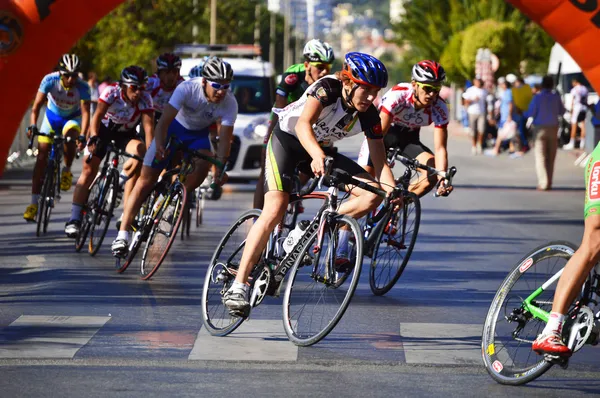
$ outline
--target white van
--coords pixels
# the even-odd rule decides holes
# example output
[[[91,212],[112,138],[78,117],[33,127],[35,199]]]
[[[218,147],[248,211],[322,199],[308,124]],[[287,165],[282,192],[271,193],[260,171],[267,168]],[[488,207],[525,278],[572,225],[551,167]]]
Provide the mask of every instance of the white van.
[[[234,139],[227,172],[230,178],[247,180],[258,178],[260,171],[260,158],[263,146],[263,141],[268,127],[268,123],[275,96],[275,72],[273,66],[268,62],[258,59],[239,58],[229,57],[241,54],[248,55],[245,51],[240,51],[240,46],[205,46],[201,45],[195,46],[177,46],[175,52],[187,54],[192,52],[191,48],[201,49],[196,52],[205,56],[209,47],[211,52],[230,63],[234,72],[234,77],[231,88],[238,102],[238,115],[234,128]],[[202,56],[195,58],[182,58],[181,76],[188,79],[189,71],[202,61]],[[253,48],[253,46],[241,46],[247,48]]]

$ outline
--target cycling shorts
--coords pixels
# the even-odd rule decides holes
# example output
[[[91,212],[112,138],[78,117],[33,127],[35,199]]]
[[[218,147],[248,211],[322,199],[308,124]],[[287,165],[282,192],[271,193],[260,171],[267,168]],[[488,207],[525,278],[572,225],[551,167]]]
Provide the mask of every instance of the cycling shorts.
[[[211,146],[209,136],[210,127],[200,130],[189,130],[180,124],[177,120],[173,120],[169,127],[167,135],[167,141],[171,138],[175,138],[179,145],[183,146],[190,150],[211,150]],[[167,167],[175,155],[176,152],[176,148],[170,148],[164,159],[160,160],[156,160],[156,144],[154,139],[145,155],[143,164],[146,166],[161,170]]]
[[[586,190],[584,212],[584,219],[591,215],[600,215],[600,143],[597,144],[591,155],[586,167],[585,182],[586,180]]]
[[[432,154],[434,153],[420,141],[420,129],[410,129],[405,127],[392,125],[384,137],[384,143],[386,151],[391,148],[400,148],[400,155],[413,159],[417,158],[421,154],[425,152]],[[370,157],[368,143],[365,138],[359,153],[358,162],[359,165],[373,167],[373,164]]]
[[[134,129],[127,131],[118,131],[114,129],[111,129],[102,123],[100,123],[98,134],[99,141],[96,146],[93,156],[103,159],[107,152],[108,146],[112,140],[114,140],[117,148],[124,150],[129,142],[133,139],[138,139],[136,136],[136,132]],[[84,153],[85,157],[89,156],[90,152],[86,146]]]
[[[66,135],[68,131],[73,130],[77,131],[78,134],[81,133],[81,112],[79,111],[65,117],[58,115],[47,108],[40,130],[40,132],[47,134],[55,134],[60,131],[62,135]],[[53,138],[45,136],[38,136],[38,143],[43,143],[52,144]]]
[[[296,169],[309,176],[314,176],[310,166],[312,159],[308,153],[301,144],[297,137],[282,131],[277,123],[274,129],[267,146],[265,164],[265,192],[270,191],[280,191],[288,193],[292,193],[294,172],[295,174]],[[361,167],[349,158],[343,155],[339,154],[335,148],[323,148],[325,154],[334,158],[334,167],[344,170],[354,176],[366,173]]]

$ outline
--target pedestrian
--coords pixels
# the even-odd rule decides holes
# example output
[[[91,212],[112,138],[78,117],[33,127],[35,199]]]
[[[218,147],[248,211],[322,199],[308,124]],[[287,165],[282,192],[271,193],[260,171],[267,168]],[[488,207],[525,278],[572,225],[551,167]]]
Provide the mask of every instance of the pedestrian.
[[[113,84],[113,81],[111,77],[109,76],[105,76],[101,83],[100,83],[98,88],[99,92],[99,95],[101,95],[104,90],[109,86]]]
[[[587,110],[587,102],[588,90],[586,86],[582,85],[580,81],[576,77],[572,79],[573,87],[570,92],[571,96],[571,135],[569,143],[563,146],[563,149],[568,150],[575,149],[575,143],[577,132],[578,126],[581,130],[579,149],[584,149],[585,133],[585,121]]]
[[[90,88],[91,94],[91,106],[90,117],[93,117],[98,104],[99,94],[99,88],[97,74],[93,71],[88,72],[88,84]]]
[[[529,150],[529,146],[527,134],[528,130],[526,126],[527,118],[523,115],[528,109],[533,96],[531,87],[525,83],[523,78],[519,76],[515,80],[514,84],[511,90],[512,92],[512,101],[513,113],[517,114],[513,119],[517,124],[520,141],[520,149],[516,154],[517,156],[522,155]]]
[[[565,110],[560,95],[553,90],[554,86],[554,82],[552,76],[545,76],[542,81],[540,93],[533,97],[527,112],[528,115],[533,118],[533,128],[535,140],[535,158],[536,170],[538,181],[537,189],[543,191],[549,191],[552,187],[552,182],[554,166],[558,143],[558,135],[559,119]]]
[[[473,155],[482,153],[482,145],[484,133],[486,116],[486,102],[487,92],[482,88],[483,84],[482,80],[476,77],[473,81],[473,86],[469,87],[463,94],[463,98],[467,107],[468,120],[472,136],[472,153]]]

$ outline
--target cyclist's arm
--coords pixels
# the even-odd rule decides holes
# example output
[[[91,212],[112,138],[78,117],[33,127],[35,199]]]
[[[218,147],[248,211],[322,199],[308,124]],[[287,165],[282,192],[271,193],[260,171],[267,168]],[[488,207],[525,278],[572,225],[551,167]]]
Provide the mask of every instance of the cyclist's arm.
[[[145,134],[145,139],[146,149],[148,149],[151,143],[154,136],[154,112],[143,112],[141,116],[141,121]]]
[[[81,130],[81,135],[87,137],[90,124],[90,107],[91,101],[87,100],[86,101],[82,101],[81,106],[82,121]]]
[[[34,103],[32,107],[32,111],[30,117],[30,125],[37,125],[37,123],[39,116],[40,110],[46,99],[46,93],[45,93],[38,91],[35,98]]]
[[[434,148],[435,164],[435,168],[439,170],[447,170],[448,165],[447,144],[447,140],[448,136],[447,125],[442,127],[434,127]],[[438,179],[442,178],[438,176]]]
[[[391,192],[395,184],[393,178],[393,176],[389,167],[386,163],[386,153],[383,139],[374,139],[368,138],[367,140],[370,155],[375,171],[375,178],[384,184],[383,187],[387,192]]]
[[[166,104],[163,110],[163,112],[154,130],[154,138],[156,142],[157,153],[161,151],[164,152],[164,147],[166,143],[166,140],[168,129],[171,123],[175,118],[178,112],[171,104]]]
[[[101,121],[104,117],[109,108],[109,104],[103,101],[99,101],[96,111],[93,116],[89,131],[89,136],[97,136],[99,132],[99,129]],[[85,137],[88,138],[90,137]]]
[[[217,149],[217,159],[224,163],[226,162],[229,156],[230,150],[233,134],[234,126],[223,125],[221,124],[218,135],[219,139],[219,143]]]
[[[379,114],[381,121],[382,131],[383,135],[387,134],[388,131],[391,126],[393,119],[393,118],[388,112],[383,110],[383,107],[382,110]]]
[[[272,110],[270,117],[270,121],[267,132],[265,136],[264,144],[266,145],[268,142],[275,126],[278,117]],[[273,107],[276,108],[283,108],[288,105],[288,101],[286,97],[276,94],[276,98],[275,103]]]
[[[296,134],[300,142],[312,159],[325,159],[325,155],[318,142],[313,131],[312,126],[317,121],[319,116],[323,109],[323,107],[319,100],[311,96],[308,96],[302,112],[295,127]]]

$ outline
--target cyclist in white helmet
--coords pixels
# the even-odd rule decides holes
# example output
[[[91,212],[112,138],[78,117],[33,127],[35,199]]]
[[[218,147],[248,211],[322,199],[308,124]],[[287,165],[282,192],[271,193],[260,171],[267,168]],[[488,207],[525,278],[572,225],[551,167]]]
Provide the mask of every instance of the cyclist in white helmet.
[[[318,39],[312,39],[305,44],[303,54],[305,61],[302,63],[293,65],[286,69],[276,90],[276,97],[274,108],[281,109],[289,104],[299,99],[308,87],[319,79],[325,76],[330,72],[332,64],[335,58],[333,50],[329,44]],[[255,192],[254,203],[254,208],[262,208],[264,200],[264,168],[265,150],[262,151],[261,171]],[[275,125],[273,113],[272,113],[268,131],[263,140],[265,149]]]
[[[27,133],[29,138],[37,129],[37,124],[40,111],[43,104],[47,100],[47,108],[41,128],[42,134],[58,133],[72,138],[72,142],[65,145],[64,156],[65,166],[62,171],[60,189],[66,191],[71,187],[73,176],[70,169],[75,156],[75,139],[79,136],[87,134],[90,122],[90,105],[91,97],[89,85],[79,77],[81,62],[76,54],[64,54],[59,63],[59,71],[47,75],[43,78],[34,102]],[[33,222],[38,211],[38,201],[41,190],[49,152],[53,139],[46,136],[38,136],[38,153],[33,173],[31,202],[24,214],[24,219]],[[83,137],[80,142],[86,142]]]

